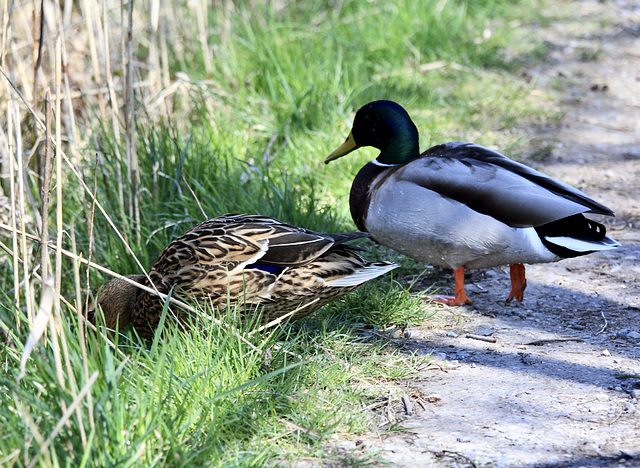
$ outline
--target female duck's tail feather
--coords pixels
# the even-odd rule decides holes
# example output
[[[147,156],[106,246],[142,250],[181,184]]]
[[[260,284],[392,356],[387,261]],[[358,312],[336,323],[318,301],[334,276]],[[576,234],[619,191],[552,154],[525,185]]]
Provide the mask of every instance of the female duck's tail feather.
[[[381,263],[372,262],[372,263],[346,276],[326,281],[326,285],[332,287],[344,287],[357,286],[362,284],[386,273],[400,266],[394,263],[379,262]]]

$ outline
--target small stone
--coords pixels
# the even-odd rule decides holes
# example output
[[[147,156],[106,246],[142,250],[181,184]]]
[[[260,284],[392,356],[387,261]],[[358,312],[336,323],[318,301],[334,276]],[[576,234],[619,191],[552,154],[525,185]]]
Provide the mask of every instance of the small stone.
[[[480,328],[476,329],[474,333],[481,336],[490,336],[494,334],[495,330],[489,327],[478,327]]]
[[[355,450],[356,446],[357,446],[355,442],[353,441],[346,440],[336,445],[338,447],[343,449],[344,450],[350,451]]]
[[[448,331],[450,332],[447,332],[446,336],[448,337],[455,338],[459,336],[456,332],[452,331]]]
[[[631,392],[631,396],[636,399],[640,399],[640,389],[633,389]]]
[[[625,329],[620,329],[616,334],[617,337],[626,337],[629,333],[630,332],[628,329],[624,328]]]
[[[629,338],[634,339],[640,339],[640,333],[635,331],[632,331],[627,334],[628,339]]]
[[[611,353],[607,350],[606,349],[600,353],[602,354],[600,355],[605,356],[611,356]]]
[[[465,437],[458,437],[457,440],[458,442],[463,443],[467,443],[471,442],[471,439],[469,437],[463,436]]]
[[[404,336],[405,334],[405,338],[410,339],[418,339],[420,338],[420,334],[418,330],[406,330]]]

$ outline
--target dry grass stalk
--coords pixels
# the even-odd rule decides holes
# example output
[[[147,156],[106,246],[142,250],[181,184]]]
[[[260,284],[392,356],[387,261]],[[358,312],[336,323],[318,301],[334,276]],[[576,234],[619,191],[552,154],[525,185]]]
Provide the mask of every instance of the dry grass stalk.
[[[12,125],[13,123],[13,103],[11,100],[7,108],[8,146],[7,151],[9,162],[10,199],[11,223],[11,232],[13,252],[18,253],[18,247],[17,222],[15,196],[16,192],[15,175],[16,171],[14,162],[15,160],[14,156],[10,150],[14,146],[12,141],[13,131]],[[14,302],[16,309],[20,309],[20,279],[19,258],[17,254],[11,256],[13,260],[14,294]],[[20,314],[17,314],[17,327],[20,328]]]
[[[55,117],[56,147],[56,246],[55,269],[55,277],[56,297],[60,298],[61,288],[62,266],[62,253],[61,255],[63,232],[63,195],[62,190],[63,184],[62,169],[61,140],[62,142],[61,127],[61,63],[62,55],[60,38],[55,43],[56,47],[55,64]],[[58,298],[56,301],[56,309],[60,311],[60,302]]]
[[[135,235],[136,244],[140,246],[140,234],[139,229],[140,223],[139,200],[139,194],[138,190],[139,182],[139,175],[138,160],[136,151],[135,116],[135,107],[133,83],[134,66],[133,63],[133,1],[128,1],[128,18],[126,36],[126,44],[125,48],[126,56],[126,62],[123,56],[123,63],[126,63],[126,75],[125,110],[127,127],[126,128],[126,146],[129,182],[130,191],[129,196],[129,219],[134,221],[132,228]]]
[[[14,106],[15,115],[14,123],[15,137],[15,155],[17,162],[17,178],[18,208],[21,236],[21,253],[23,261],[23,281],[21,282],[24,286],[25,296],[25,303],[28,321],[30,326],[33,324],[34,316],[31,287],[30,283],[29,252],[27,247],[26,228],[25,218],[26,208],[24,196],[25,194],[25,179],[22,154],[22,138],[20,128],[20,117],[19,106]],[[12,193],[12,205],[15,206],[15,193]],[[14,275],[19,275],[19,271],[14,271]]]
[[[63,219],[63,196],[62,189],[63,185],[61,149],[60,144],[56,144],[56,241],[54,273],[55,277],[54,314],[54,325],[56,329],[61,345],[72,396],[77,397],[75,377],[71,363],[66,339],[66,335],[63,331],[62,321],[61,300],[62,268],[62,257]],[[62,55],[61,40],[59,36],[55,42],[55,80],[54,84],[55,90],[55,142],[62,142],[61,129],[61,90],[62,76],[61,69]],[[81,439],[84,449],[88,445],[81,408],[77,407],[76,414]]]
[[[86,322],[84,319],[83,310],[82,291],[80,279],[80,263],[78,258],[73,258],[73,265],[74,282],[76,299],[75,303],[77,318],[79,337],[79,343],[81,350],[84,378],[86,382],[89,378],[88,359],[85,340],[86,332]],[[90,392],[87,396],[89,423],[91,430],[95,430],[95,422],[93,414],[94,409],[92,396]],[[74,223],[72,223],[70,231],[72,251],[75,255],[77,253]]]
[[[213,70],[212,54],[209,48],[207,34],[208,28],[207,17],[208,6],[206,0],[198,0],[193,3],[196,13],[199,35],[199,39],[202,50],[204,64],[207,74],[211,74]]]
[[[88,249],[88,262],[91,263],[93,252],[94,228],[95,213],[97,186],[97,160],[93,168],[93,180],[94,190],[92,194],[92,198],[91,209],[89,214],[88,225],[89,244]],[[85,309],[89,307],[89,297],[91,289],[90,274],[92,269],[88,268],[86,270],[86,280],[85,301],[84,305]],[[74,253],[78,252],[74,247],[73,252]]]
[[[51,329],[51,341],[58,383],[63,390],[67,388],[66,381],[63,370],[60,344],[58,338],[61,334],[62,328],[58,318],[59,314],[52,314],[53,307],[56,295],[55,284],[49,274],[49,249],[45,247],[48,245],[48,213],[51,164],[51,144],[52,140],[51,129],[51,101],[50,88],[46,87],[44,95],[45,107],[45,148],[43,161],[40,166],[42,171],[40,175],[41,181],[41,236],[42,240],[41,247],[41,285],[41,297],[39,310],[30,333],[21,364],[21,376],[25,373],[25,363],[24,354],[28,355],[35,344],[31,340],[39,341],[45,328],[40,329],[42,321]],[[61,398],[60,405],[62,409],[66,410],[66,402]],[[30,343],[29,353],[25,351]],[[67,351],[64,345],[62,350]],[[38,49],[41,53],[42,48]]]
[[[44,245],[48,244],[48,210],[50,195],[51,153],[51,142],[52,138],[51,131],[51,113],[52,115],[50,90],[48,87],[45,91],[45,148],[43,160],[40,166],[42,170],[40,175],[41,187],[41,237]],[[49,275],[49,254],[48,249],[41,249],[41,276],[45,282]]]

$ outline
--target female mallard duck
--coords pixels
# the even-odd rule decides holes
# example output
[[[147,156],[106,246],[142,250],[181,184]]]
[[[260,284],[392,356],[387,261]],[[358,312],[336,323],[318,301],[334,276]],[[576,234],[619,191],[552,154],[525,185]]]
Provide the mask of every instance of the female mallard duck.
[[[221,308],[242,304],[248,312],[261,306],[264,322],[292,313],[288,320],[294,320],[306,316],[320,307],[351,292],[370,280],[399,266],[389,262],[369,262],[356,253],[357,248],[344,245],[347,241],[370,236],[366,233],[354,232],[334,234],[323,234],[290,225],[271,218],[255,215],[226,214],[200,223],[172,242],[162,251],[149,272],[149,278],[159,292],[167,294],[173,289],[173,296],[191,298]],[[131,322],[142,337],[151,338],[158,325],[163,308],[163,301],[159,297],[121,279],[115,279],[103,284],[96,302],[101,305],[107,327],[121,327]],[[128,279],[149,286],[149,280],[143,275],[131,275]]]
[[[371,233],[376,241],[414,259],[455,269],[455,297],[441,295],[438,300],[452,305],[471,304],[464,290],[464,270],[511,264],[511,292],[507,300],[522,300],[526,285],[524,263],[544,263],[614,248],[620,244],[607,236],[603,225],[584,217],[582,212],[613,216],[613,212],[576,189],[480,145],[460,142],[444,143],[419,154],[418,131],[405,109],[392,101],[374,101],[362,107],[356,114],[351,132],[345,142],[325,159],[326,164],[360,147],[372,146],[380,150],[379,156],[360,170],[353,183],[350,195],[351,214],[358,229]]]

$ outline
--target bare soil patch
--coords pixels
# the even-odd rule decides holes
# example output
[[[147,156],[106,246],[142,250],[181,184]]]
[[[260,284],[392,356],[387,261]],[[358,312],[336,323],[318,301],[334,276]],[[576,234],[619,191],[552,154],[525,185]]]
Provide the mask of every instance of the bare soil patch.
[[[544,35],[552,59],[530,73],[538,79],[536,87],[560,91],[566,116],[557,128],[530,130],[539,147],[550,150],[527,163],[586,192],[615,211],[616,219],[599,219],[623,246],[615,251],[527,268],[528,284],[524,304],[505,304],[510,285],[507,269],[473,272],[467,282],[473,307],[446,308],[437,327],[432,324],[406,331],[408,349],[434,353],[442,367],[425,371],[423,377],[408,383],[406,403],[396,400],[383,410],[402,419],[403,432],[336,441],[337,451],[353,461],[360,454],[377,451],[381,459],[393,466],[475,466],[508,467],[640,466],[640,1],[617,1],[575,1],[576,15],[531,33]],[[449,274],[443,276],[444,291],[454,283]]]

